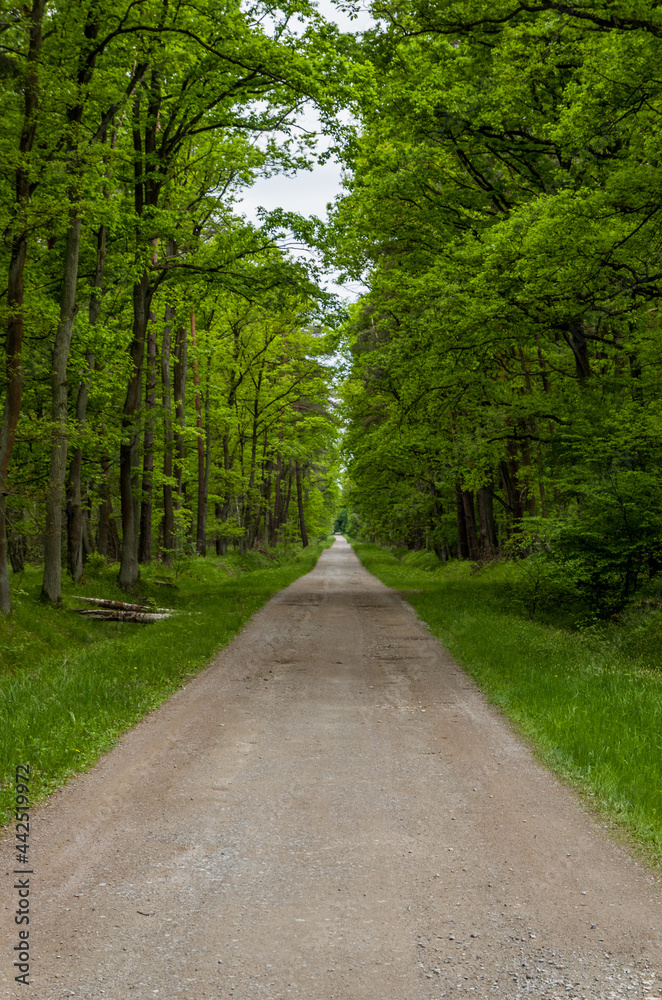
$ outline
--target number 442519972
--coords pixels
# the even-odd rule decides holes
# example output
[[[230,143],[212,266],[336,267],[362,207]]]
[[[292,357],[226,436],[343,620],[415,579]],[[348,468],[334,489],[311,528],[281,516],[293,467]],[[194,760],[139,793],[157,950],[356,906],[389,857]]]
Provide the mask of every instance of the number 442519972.
[[[17,856],[16,860],[18,864],[27,865],[29,862],[27,853],[29,840],[29,790],[30,770],[29,765],[18,765],[16,769],[15,800],[16,811],[15,815],[16,821],[16,846]]]

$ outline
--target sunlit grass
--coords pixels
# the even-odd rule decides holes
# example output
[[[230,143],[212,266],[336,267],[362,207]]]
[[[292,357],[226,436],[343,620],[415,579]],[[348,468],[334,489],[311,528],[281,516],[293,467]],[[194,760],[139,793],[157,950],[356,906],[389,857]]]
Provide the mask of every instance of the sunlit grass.
[[[116,585],[117,567],[89,569],[83,586],[64,585],[63,608],[49,607],[38,598],[42,578],[38,568],[29,568],[17,583],[14,613],[0,623],[0,822],[6,822],[12,805],[12,777],[17,764],[31,765],[31,797],[34,802],[65,781],[68,775],[91,766],[129,728],[207,664],[211,657],[237,634],[253,614],[274,594],[314,567],[323,546],[311,545],[306,549],[279,554],[192,558],[178,563],[175,572],[168,573],[158,566],[146,567],[132,602],[152,600],[155,604],[186,612],[153,625],[87,621],[71,611],[84,605],[75,599],[75,594],[128,600]],[[176,587],[164,587],[152,581],[170,578]]]
[[[478,684],[492,702],[499,706],[529,739],[541,757],[558,772],[595,796],[595,801],[662,857],[662,613],[645,608],[614,624],[571,629],[550,624],[552,612],[547,610],[545,623],[531,619],[518,590],[526,586],[523,567],[505,563],[488,566],[472,574],[469,564],[454,562],[442,566],[434,558],[406,556],[403,560],[375,545],[355,544],[355,550],[368,570],[389,586],[400,590],[437,637]]]

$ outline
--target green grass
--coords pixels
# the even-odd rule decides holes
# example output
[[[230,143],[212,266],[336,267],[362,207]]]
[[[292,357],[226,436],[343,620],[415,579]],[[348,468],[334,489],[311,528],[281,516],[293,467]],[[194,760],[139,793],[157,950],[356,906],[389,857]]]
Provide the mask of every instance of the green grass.
[[[239,632],[250,617],[274,594],[313,568],[325,543],[283,553],[214,556],[181,560],[170,574],[160,566],[147,566],[131,602],[147,601],[185,612],[153,625],[89,621],[70,610],[82,606],[75,594],[128,600],[116,585],[117,568],[95,563],[88,565],[83,585],[64,584],[62,608],[45,605],[39,598],[41,570],[30,566],[15,583],[14,612],[0,623],[0,824],[8,821],[13,805],[13,774],[17,764],[31,765],[31,801],[37,802],[73,774],[91,766],[127,730],[200,670]],[[170,578],[176,586],[167,588],[152,581]]]
[[[593,797],[591,801],[624,827],[660,861],[662,850],[662,613],[643,606],[618,622],[574,629],[552,624],[553,608],[545,608],[544,621],[532,620],[527,593],[529,569],[519,563],[495,563],[473,573],[468,563],[453,562],[441,566],[432,554],[414,553],[400,558],[376,545],[356,543],[353,548],[367,569],[389,586],[401,590],[425,623],[488,696],[512,720],[547,764]]]

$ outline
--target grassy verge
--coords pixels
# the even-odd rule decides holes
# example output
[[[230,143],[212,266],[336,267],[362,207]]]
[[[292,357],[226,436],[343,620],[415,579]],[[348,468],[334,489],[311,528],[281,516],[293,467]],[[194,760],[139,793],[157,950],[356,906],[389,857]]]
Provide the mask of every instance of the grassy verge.
[[[434,556],[413,553],[401,559],[378,546],[358,543],[353,547],[366,568],[387,585],[400,590],[433,632],[488,696],[515,723],[547,764],[593,797],[593,801],[632,833],[660,861],[662,852],[662,613],[644,608],[618,623],[573,629],[556,625],[531,619],[518,595],[526,586],[526,568],[513,563],[497,563],[473,573],[467,563],[438,564]]]
[[[175,586],[164,587],[153,581],[165,579],[163,567],[146,567],[133,601],[150,600],[185,613],[152,625],[87,621],[71,611],[84,605],[75,599],[76,594],[127,600],[116,584],[117,567],[89,566],[82,586],[65,585],[62,608],[49,607],[39,600],[41,577],[38,567],[28,568],[16,585],[14,613],[0,624],[0,823],[7,822],[12,806],[13,772],[18,763],[32,766],[31,798],[34,803],[65,782],[68,776],[91,766],[127,730],[205,666],[211,657],[238,633],[247,621],[271,596],[313,568],[325,544],[279,554],[194,558],[178,562],[175,572],[167,575]]]

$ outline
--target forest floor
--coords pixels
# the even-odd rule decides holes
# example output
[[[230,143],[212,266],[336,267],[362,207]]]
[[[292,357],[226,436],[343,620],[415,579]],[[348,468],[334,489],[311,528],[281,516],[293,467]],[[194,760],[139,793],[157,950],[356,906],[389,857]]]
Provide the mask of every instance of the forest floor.
[[[537,763],[528,748],[438,644],[402,598],[364,570],[348,544],[338,539],[313,570],[273,598],[203,672],[130,732],[94,769],[78,777],[33,813],[31,832],[36,899],[32,919],[31,1000],[58,998],[295,998],[310,1000],[429,1000],[458,996],[604,999],[662,997],[662,893],[653,873],[635,860],[573,793]],[[9,998],[23,993],[13,984],[12,954],[16,939],[12,840],[0,842],[3,869],[0,980]]]

